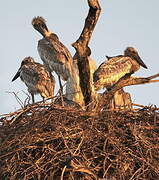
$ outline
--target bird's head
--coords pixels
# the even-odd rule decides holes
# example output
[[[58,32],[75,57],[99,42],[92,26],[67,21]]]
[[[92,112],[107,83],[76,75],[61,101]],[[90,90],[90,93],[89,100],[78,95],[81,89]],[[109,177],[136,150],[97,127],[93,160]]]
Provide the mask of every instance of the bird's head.
[[[40,33],[41,33],[43,37],[46,37],[49,33],[49,31],[47,27],[45,19],[43,17],[37,16],[38,17],[34,17],[32,21],[32,25],[34,28],[35,29]]]
[[[12,83],[14,81],[19,77],[20,77],[21,70],[23,65],[25,65],[29,64],[34,63],[34,59],[31,57],[27,57],[23,59],[21,63],[21,65],[14,77],[13,76]]]
[[[127,47],[124,52],[124,55],[129,57],[133,59],[138,62],[138,64],[147,69],[147,67],[140,57],[138,53],[135,49],[136,48],[131,47]]]
[[[21,64],[21,68],[23,65],[31,64],[35,62],[33,58],[29,56],[30,57],[26,57],[22,60]]]

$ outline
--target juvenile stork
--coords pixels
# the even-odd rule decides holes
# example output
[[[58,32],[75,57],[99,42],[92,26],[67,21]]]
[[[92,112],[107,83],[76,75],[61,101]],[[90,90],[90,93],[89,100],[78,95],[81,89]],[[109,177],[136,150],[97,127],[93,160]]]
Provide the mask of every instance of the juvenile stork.
[[[24,58],[18,71],[12,80],[13,81],[20,77],[21,79],[25,84],[28,88],[28,92],[31,94],[32,98],[32,102],[34,103],[34,95],[36,94],[40,94],[44,101],[44,97],[45,98],[53,97],[54,94],[55,80],[51,73],[46,70],[44,66],[38,63],[36,63],[32,57],[27,57],[25,58]]]
[[[124,55],[121,55],[113,57],[107,57],[108,59],[108,61],[103,62],[94,73],[93,77],[94,83],[94,85],[97,91],[98,90],[103,88],[107,88],[109,90],[114,84],[118,82],[118,80],[125,76],[126,75],[130,75],[139,70],[140,66],[141,66],[147,69],[147,67],[142,60],[138,54],[138,52],[132,47],[127,47],[124,52]]]
[[[38,41],[38,51],[41,58],[49,72],[55,71],[57,74],[59,79],[59,83],[61,91],[63,90],[60,77],[65,81],[67,81],[70,76],[72,63],[72,57],[69,51],[60,41],[57,35],[54,33],[48,30],[45,19],[39,16],[34,18],[33,17],[32,24],[35,30],[37,30],[43,37],[42,39]]]
[[[73,73],[74,75],[69,78],[66,84],[66,97],[70,100],[74,101],[81,105],[83,108],[84,104],[84,99],[82,91],[80,85],[80,81],[78,65],[77,64],[78,60],[77,53],[73,56],[73,65],[72,65],[74,73]],[[93,74],[96,68],[96,63],[89,55],[88,57],[90,69],[90,81],[92,84],[92,91],[95,95],[96,94],[94,89],[93,82]]]

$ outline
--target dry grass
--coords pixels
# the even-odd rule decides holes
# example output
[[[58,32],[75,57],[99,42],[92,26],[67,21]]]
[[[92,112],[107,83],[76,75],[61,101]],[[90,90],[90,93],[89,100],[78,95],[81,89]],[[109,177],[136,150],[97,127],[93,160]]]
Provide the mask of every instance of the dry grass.
[[[157,109],[151,107],[129,111],[104,111],[97,115],[76,110],[69,108],[65,108],[49,104],[45,105],[40,105],[28,106],[14,113],[2,116],[0,120],[2,123],[0,130],[0,175],[1,179],[6,180],[10,179],[13,180],[56,180],[61,179],[76,180],[80,179],[85,180],[101,179],[106,180],[155,180],[159,179],[159,113]]]

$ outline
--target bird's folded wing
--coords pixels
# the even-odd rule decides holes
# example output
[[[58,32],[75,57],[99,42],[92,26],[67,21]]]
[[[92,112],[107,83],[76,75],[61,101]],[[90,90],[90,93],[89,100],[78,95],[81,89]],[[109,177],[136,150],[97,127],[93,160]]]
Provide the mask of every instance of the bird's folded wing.
[[[131,59],[127,58],[118,58],[114,60],[113,61],[113,57],[112,59],[101,64],[95,72],[94,75],[94,82],[100,82],[100,84],[104,84],[109,86],[114,84],[115,83],[122,77],[129,73],[131,73],[132,67]]]

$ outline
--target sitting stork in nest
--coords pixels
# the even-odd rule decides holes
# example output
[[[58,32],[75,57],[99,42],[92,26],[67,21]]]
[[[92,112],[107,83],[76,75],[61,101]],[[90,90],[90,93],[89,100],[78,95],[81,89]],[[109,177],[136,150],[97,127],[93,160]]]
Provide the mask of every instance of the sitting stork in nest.
[[[108,90],[115,84],[123,77],[127,75],[130,75],[139,70],[141,66],[147,69],[147,67],[142,60],[138,54],[138,52],[132,47],[127,47],[125,51],[124,50],[124,55],[115,56],[113,57],[108,57],[107,55],[108,61],[103,62],[94,73],[93,77],[94,85],[97,91],[103,88],[107,88]]]
[[[28,88],[28,92],[31,94],[32,98],[32,103],[34,103],[34,95],[36,94],[40,94],[44,101],[44,98],[49,98],[54,96],[54,94],[55,80],[51,73],[46,70],[44,66],[38,63],[36,63],[32,57],[27,57],[25,58],[24,58],[18,71],[12,80],[13,81],[20,77],[21,79],[25,84]]]
[[[114,56],[116,57],[110,57],[106,56],[108,60],[101,64],[95,72],[93,76],[94,84],[96,90],[99,90],[103,88],[107,88],[107,90],[110,90],[113,85],[117,83],[122,77],[129,76],[138,70],[139,70],[140,66],[141,66],[147,69],[147,67],[141,59],[136,50],[132,47],[127,47],[125,51],[124,50],[124,55]],[[132,104],[131,98],[130,94],[125,92],[122,88],[115,93],[111,103],[110,106],[111,109],[122,108],[131,108]]]

